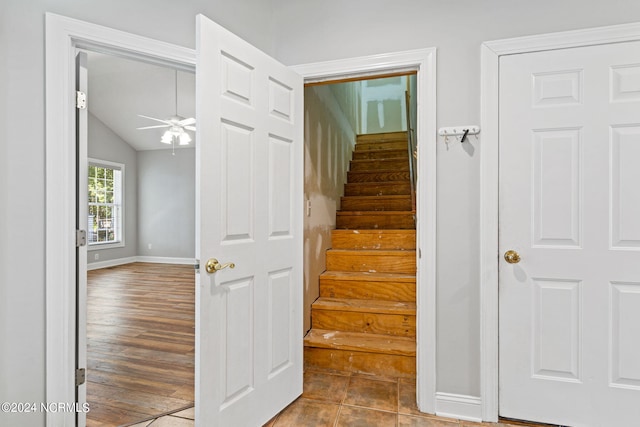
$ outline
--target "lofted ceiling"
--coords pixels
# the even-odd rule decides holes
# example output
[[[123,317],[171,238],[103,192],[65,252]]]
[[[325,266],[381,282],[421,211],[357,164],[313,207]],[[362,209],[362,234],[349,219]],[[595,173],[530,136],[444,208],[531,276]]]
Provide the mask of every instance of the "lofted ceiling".
[[[164,119],[176,114],[176,73],[174,69],[152,64],[99,53],[88,52],[89,81],[88,94],[88,108],[91,113],[137,151],[147,150],[170,149],[171,146],[160,142],[161,136],[165,129],[136,130],[138,127],[161,125],[162,123],[139,117],[138,114]],[[184,117],[195,117],[195,74],[177,70],[177,114]],[[193,140],[188,147],[193,147],[195,142],[194,132],[189,132]]]

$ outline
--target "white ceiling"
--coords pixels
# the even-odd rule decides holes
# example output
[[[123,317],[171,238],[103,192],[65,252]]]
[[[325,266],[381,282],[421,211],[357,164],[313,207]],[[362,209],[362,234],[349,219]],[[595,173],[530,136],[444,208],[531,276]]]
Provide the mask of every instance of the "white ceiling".
[[[88,108],[90,112],[137,151],[165,149],[172,147],[159,142],[164,129],[137,130],[138,127],[161,125],[161,123],[139,117],[138,114],[164,119],[176,114],[175,70],[157,65],[135,61],[114,56],[90,52],[88,56],[89,81],[88,96]],[[178,93],[177,114],[184,117],[195,117],[195,74],[183,71],[177,71]],[[190,132],[193,142],[188,146],[193,147],[195,140],[194,132]]]

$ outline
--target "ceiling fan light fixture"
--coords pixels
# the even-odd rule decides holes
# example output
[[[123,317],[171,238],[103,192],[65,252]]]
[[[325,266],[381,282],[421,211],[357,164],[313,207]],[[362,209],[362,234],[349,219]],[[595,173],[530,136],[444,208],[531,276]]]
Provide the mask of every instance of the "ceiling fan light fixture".
[[[191,141],[192,140],[188,133],[182,131],[179,136],[179,145],[188,145]]]
[[[188,145],[192,141],[192,137],[185,130],[196,131],[195,125],[197,120],[192,117],[188,119],[178,115],[178,75],[177,70],[174,70],[175,94],[175,114],[167,119],[159,119],[154,117],[142,115],[137,116],[159,122],[164,124],[158,125],[139,127],[140,130],[146,129],[167,128],[161,137],[161,143],[168,144],[175,148],[175,144],[177,143],[182,146]]]
[[[173,135],[171,131],[170,130],[166,130],[168,131],[165,131],[161,138],[161,142],[167,144],[172,144],[173,140]]]

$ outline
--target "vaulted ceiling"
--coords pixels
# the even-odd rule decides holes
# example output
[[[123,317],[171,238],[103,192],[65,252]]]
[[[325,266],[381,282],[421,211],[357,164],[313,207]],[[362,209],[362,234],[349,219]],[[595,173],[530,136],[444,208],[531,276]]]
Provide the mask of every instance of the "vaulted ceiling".
[[[171,147],[161,143],[160,139],[164,129],[137,130],[138,127],[161,125],[162,123],[139,117],[138,114],[164,119],[176,115],[176,75],[177,77],[177,114],[184,117],[195,117],[195,74],[183,71],[179,71],[159,65],[136,61],[115,56],[89,52],[88,57],[89,80],[88,97],[88,108],[90,112],[137,151],[146,150],[166,149]],[[193,147],[195,135],[190,131],[193,141],[189,146]]]

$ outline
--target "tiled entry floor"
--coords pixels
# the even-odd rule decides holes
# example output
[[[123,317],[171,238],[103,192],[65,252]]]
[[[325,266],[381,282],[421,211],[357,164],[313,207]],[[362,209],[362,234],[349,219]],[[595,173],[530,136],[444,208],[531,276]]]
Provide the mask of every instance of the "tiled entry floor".
[[[290,405],[264,427],[267,427],[388,427],[490,427],[507,427],[509,424],[477,423],[437,417],[419,412],[416,403],[416,387],[415,380],[405,379],[374,377],[365,375],[319,371],[306,371],[304,375],[304,391],[302,396]],[[526,425],[535,426],[535,424],[518,424],[518,426]]]
[[[304,375],[304,391],[302,396],[295,401],[263,427],[443,427],[512,427],[509,423],[478,423],[438,417],[420,413],[416,405],[415,380],[376,377],[354,374],[319,371],[307,371]],[[193,427],[193,409],[137,424],[134,427]],[[517,426],[540,426],[536,424],[518,423]]]

